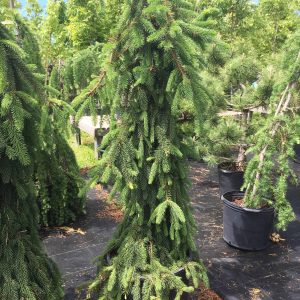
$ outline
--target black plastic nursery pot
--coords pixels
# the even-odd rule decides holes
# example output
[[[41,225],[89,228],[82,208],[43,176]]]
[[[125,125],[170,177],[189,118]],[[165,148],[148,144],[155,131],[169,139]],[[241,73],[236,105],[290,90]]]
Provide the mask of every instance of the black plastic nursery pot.
[[[223,238],[229,245],[242,250],[255,251],[262,250],[268,247],[270,243],[270,239],[269,238],[273,228],[274,212],[273,208],[252,209],[239,206],[232,202],[236,199],[241,199],[245,196],[243,192],[234,191],[225,193],[222,197],[222,200],[224,204],[223,215]]]
[[[300,144],[295,144],[297,145],[294,145],[295,158],[294,160],[295,162],[300,164]]]
[[[189,280],[187,279],[186,274],[184,268],[178,268],[174,273],[176,276],[181,277],[183,282],[187,285],[189,284]],[[189,293],[184,292],[181,297],[181,300],[190,300],[191,298],[191,294]],[[176,291],[171,291],[169,300],[174,300],[176,296]],[[105,259],[107,264],[109,265],[111,260],[111,255],[112,254],[108,253]],[[125,295],[121,298],[124,300],[133,300],[133,297],[130,295],[125,297]],[[144,277],[141,276],[140,280],[141,288],[142,288],[144,281]],[[97,272],[99,271],[97,268]],[[193,258],[191,257],[190,257],[191,259]]]
[[[227,192],[232,191],[240,191],[244,181],[244,172],[242,171],[234,171],[229,169],[228,167],[231,163],[222,163],[218,165],[219,189],[220,196],[221,196]]]

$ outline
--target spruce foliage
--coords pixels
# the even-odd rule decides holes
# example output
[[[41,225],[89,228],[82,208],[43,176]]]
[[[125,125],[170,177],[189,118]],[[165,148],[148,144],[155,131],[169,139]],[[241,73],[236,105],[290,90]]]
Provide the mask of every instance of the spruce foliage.
[[[223,81],[219,79],[221,77],[220,73],[225,64],[228,59],[229,52],[226,44],[222,42],[218,37],[213,42],[209,44],[205,50],[204,57],[206,63],[205,68],[201,71],[200,75],[202,79],[202,85],[206,87],[210,95],[211,101],[210,105],[207,105],[206,110],[202,112],[202,120],[200,123],[192,101],[188,101],[185,99],[181,102],[179,108],[180,112],[180,116],[178,120],[179,127],[182,132],[182,142],[188,157],[197,160],[201,160],[209,156],[210,148],[212,144],[216,145],[220,143],[220,141],[208,142],[210,132],[214,132],[211,127],[215,127],[218,121],[217,114],[221,107],[224,107],[224,100]],[[205,15],[202,11],[199,15],[202,21],[205,19]]]
[[[56,300],[62,298],[63,292],[61,286],[60,277],[56,267],[43,251],[37,234],[38,218],[38,212],[36,198],[36,190],[33,178],[34,170],[33,163],[41,149],[41,141],[39,133],[41,111],[39,101],[43,96],[42,87],[24,63],[24,53],[17,45],[6,29],[0,23],[0,229],[0,291],[1,299],[17,300],[22,299],[51,299]]]
[[[23,49],[26,54],[26,63],[30,65],[35,65],[36,68],[38,72],[43,72],[43,69],[41,61],[40,50],[38,42],[35,36],[32,32],[28,25],[24,22],[18,14],[14,14],[14,21],[16,25],[17,35],[17,41],[20,47]]]
[[[56,120],[54,117],[52,121],[49,120],[49,110],[45,106],[42,115],[47,119],[39,133],[44,141],[42,145],[42,151],[37,154],[35,169],[35,179],[38,195],[38,200],[40,211],[40,223],[45,226],[58,226],[72,222],[79,216],[85,213],[85,196],[81,193],[84,183],[80,176],[79,168],[77,164],[75,156],[72,150],[66,140],[63,132],[59,129],[59,125],[65,125],[68,120],[62,119]],[[64,120],[63,124],[58,123]]]
[[[204,115],[210,101],[200,76],[200,71],[205,62],[202,55],[206,44],[212,39],[212,32],[208,30],[196,11],[194,1],[128,0],[113,37],[104,49],[104,60],[101,73],[73,102],[74,107],[80,107],[79,111],[90,105],[90,99],[96,93],[102,97],[103,101],[111,102],[111,130],[104,138],[102,147],[107,149],[95,173],[95,181],[100,176],[101,182],[106,183],[113,179],[112,197],[118,191],[125,208],[124,219],[104,254],[110,253],[111,257],[109,265],[105,265],[100,257],[99,273],[91,287],[102,299],[120,299],[126,295],[131,295],[135,299],[169,299],[171,290],[175,291],[176,299],[180,299],[183,292],[190,292],[202,281],[207,282],[206,272],[202,264],[196,257],[196,248],[193,239],[195,225],[189,204],[186,155],[178,134],[176,123],[179,115],[179,106],[182,101],[187,100],[194,104],[198,120]],[[191,283],[188,287],[174,272],[178,267],[183,267]],[[117,122],[116,115],[120,116]]]
[[[99,73],[99,59],[101,47],[101,44],[96,44],[85,49],[77,52],[64,61],[60,61],[54,66],[49,79],[49,85],[61,93],[58,96],[55,92],[52,95],[60,98],[65,101],[69,103],[73,101],[76,96],[89,84],[92,79],[92,75]]]

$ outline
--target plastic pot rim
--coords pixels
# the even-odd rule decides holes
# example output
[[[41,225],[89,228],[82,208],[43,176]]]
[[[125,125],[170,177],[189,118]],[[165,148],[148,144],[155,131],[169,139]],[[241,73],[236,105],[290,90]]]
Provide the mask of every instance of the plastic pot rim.
[[[257,214],[258,213],[268,213],[274,212],[274,208],[273,207],[261,208],[257,209],[253,208],[242,207],[235,204],[231,201],[227,199],[228,197],[228,195],[237,194],[242,196],[243,197],[245,193],[242,191],[229,191],[231,192],[227,192],[221,196],[221,200],[223,201],[224,205],[234,210],[241,212]]]
[[[238,174],[242,174],[245,172],[243,171],[237,171],[227,170],[223,168],[222,169],[222,164],[225,162],[218,164],[218,170],[226,174],[233,174],[233,173]]]

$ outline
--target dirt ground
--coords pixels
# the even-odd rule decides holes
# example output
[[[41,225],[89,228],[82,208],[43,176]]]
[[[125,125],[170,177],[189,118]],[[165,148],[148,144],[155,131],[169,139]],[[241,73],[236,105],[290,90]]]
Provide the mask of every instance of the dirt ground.
[[[195,218],[198,225],[196,240],[200,255],[203,259],[209,274],[211,289],[217,292],[220,297],[210,290],[203,291],[194,299],[205,300],[217,300],[221,299],[230,300],[300,300],[300,187],[290,187],[288,196],[296,212],[297,220],[291,224],[286,232],[280,234],[285,240],[278,244],[270,244],[269,248],[260,252],[250,252],[240,251],[228,246],[222,239],[223,226],[222,221],[222,205],[218,191],[218,181],[216,169],[209,169],[206,164],[195,162],[190,162],[190,176],[192,184],[190,192],[191,200]],[[84,298],[76,293],[76,288],[84,286],[95,274],[94,258],[104,250],[106,245],[122,216],[118,204],[105,202],[107,191],[99,186],[88,193],[87,215],[74,223],[66,227],[49,229],[44,233],[43,242],[48,254],[58,265],[63,275],[66,293],[65,299],[73,300]],[[296,170],[300,175],[299,166],[295,165]]]

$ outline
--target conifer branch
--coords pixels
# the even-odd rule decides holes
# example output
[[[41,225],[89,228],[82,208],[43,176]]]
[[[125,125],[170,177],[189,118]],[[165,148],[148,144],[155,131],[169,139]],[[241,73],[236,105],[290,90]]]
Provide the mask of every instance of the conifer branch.
[[[180,62],[179,58],[175,50],[173,48],[171,51],[173,59],[175,63],[175,64],[180,72],[183,78],[184,76],[185,78],[186,73],[184,69],[184,68]],[[167,25],[171,26],[174,21],[174,14],[170,12],[167,12],[167,19],[169,24]],[[164,0],[165,4],[167,7],[171,7],[172,5],[169,0]],[[169,36],[170,41],[173,42],[171,38]]]
[[[99,79],[96,85],[94,86],[93,87],[87,94],[88,97],[90,97],[94,95],[98,90],[104,86],[104,84],[102,84],[103,81],[106,75],[106,71],[104,70],[100,73]]]
[[[183,78],[184,77],[185,77],[186,74],[184,68],[180,62],[176,52],[175,50],[172,50],[172,56],[175,62],[175,64],[180,72]]]

